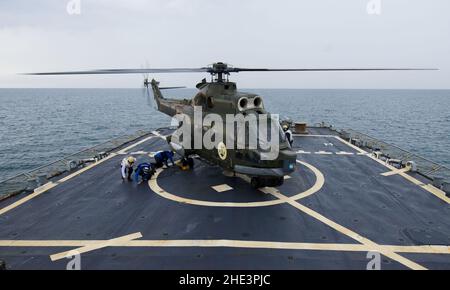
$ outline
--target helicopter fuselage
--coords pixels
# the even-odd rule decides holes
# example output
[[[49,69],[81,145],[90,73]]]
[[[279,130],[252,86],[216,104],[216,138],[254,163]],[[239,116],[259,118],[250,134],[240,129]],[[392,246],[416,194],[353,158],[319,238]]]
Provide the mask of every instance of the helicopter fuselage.
[[[179,119],[179,127],[188,122],[190,127],[190,144],[180,142],[177,138],[169,137],[168,141],[174,151],[186,158],[195,155],[206,161],[221,166],[224,170],[252,177],[252,183],[255,187],[270,186],[278,186],[282,184],[285,176],[295,171],[296,154],[291,148],[279,124],[278,118],[272,121],[277,124],[267,135],[274,134],[269,140],[264,140],[272,145],[276,142],[274,158],[264,158],[267,148],[263,148],[249,146],[251,136],[257,136],[257,140],[261,142],[261,132],[253,132],[262,130],[262,123],[257,123],[257,127],[250,127],[247,122],[253,117],[268,116],[269,121],[274,117],[265,110],[263,100],[259,95],[247,93],[238,92],[234,82],[206,82],[205,80],[197,85],[198,92],[191,100],[167,99],[162,96],[158,83],[154,79],[151,84],[158,110],[172,117],[182,115],[185,121]],[[212,130],[215,135],[212,141],[214,148],[195,145],[195,134],[201,134],[201,140]],[[214,115],[218,118],[223,120],[226,125],[234,126],[232,130],[225,129],[221,130],[213,130],[218,126],[212,122],[207,122],[207,115]],[[244,118],[245,129],[242,125],[230,124],[238,117]],[[201,118],[200,123],[197,118]]]

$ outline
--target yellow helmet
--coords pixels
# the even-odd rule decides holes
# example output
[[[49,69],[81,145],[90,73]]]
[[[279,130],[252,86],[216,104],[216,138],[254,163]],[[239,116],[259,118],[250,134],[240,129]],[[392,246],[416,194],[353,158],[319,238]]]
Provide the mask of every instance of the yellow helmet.
[[[128,163],[131,164],[135,164],[133,163],[137,160],[133,157],[131,156],[127,158]]]
[[[287,131],[289,127],[287,126],[289,125],[283,125],[282,128],[284,131]]]

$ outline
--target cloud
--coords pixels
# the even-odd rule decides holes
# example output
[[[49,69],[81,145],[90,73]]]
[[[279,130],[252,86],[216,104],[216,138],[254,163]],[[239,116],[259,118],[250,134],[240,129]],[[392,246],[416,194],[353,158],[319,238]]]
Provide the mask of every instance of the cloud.
[[[138,67],[148,59],[152,67],[199,67],[217,61],[226,61],[238,66],[272,67],[421,66],[441,67],[441,72],[356,74],[352,73],[280,74],[240,74],[232,77],[245,87],[316,87],[320,88],[347,87],[411,87],[450,88],[449,79],[450,21],[447,16],[450,6],[449,1],[391,0],[382,2],[383,8],[381,16],[368,15],[366,11],[367,0],[334,1],[330,0],[304,1],[233,0],[223,1],[199,0],[115,0],[81,0],[81,15],[67,15],[66,8],[68,1],[57,0],[15,1],[0,1],[0,87],[22,86],[133,87],[140,83],[140,76],[88,77],[15,77],[16,72],[105,68],[114,67]],[[191,85],[205,75],[164,75],[155,77],[167,82]]]

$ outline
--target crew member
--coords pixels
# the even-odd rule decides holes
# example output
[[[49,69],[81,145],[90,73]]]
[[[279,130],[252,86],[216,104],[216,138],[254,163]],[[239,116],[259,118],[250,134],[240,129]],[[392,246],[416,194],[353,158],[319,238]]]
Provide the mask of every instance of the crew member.
[[[151,178],[154,174],[156,172],[155,167],[153,164],[149,163],[142,163],[138,165],[135,171],[135,175],[134,177],[136,182],[139,183],[139,176],[141,176],[142,180],[142,182],[145,182],[151,179]]]
[[[136,160],[134,157],[130,156],[123,159],[121,165],[121,170],[122,178],[124,181],[127,177],[128,181],[132,181],[131,176],[133,172],[133,167]]]
[[[185,171],[193,168],[194,164],[194,160],[193,159],[189,157],[190,158],[183,158],[182,157],[181,162],[178,163],[178,167],[179,166],[181,170]]]
[[[155,168],[160,168],[164,165],[167,167],[169,167],[168,163],[169,159],[173,166],[175,165],[175,164],[173,160],[174,153],[171,151],[159,151],[161,152],[157,152],[154,156],[154,158],[156,162],[155,166],[157,167]]]
[[[290,130],[288,125],[283,125],[283,130],[290,145],[292,148],[293,142],[293,135],[291,130]]]

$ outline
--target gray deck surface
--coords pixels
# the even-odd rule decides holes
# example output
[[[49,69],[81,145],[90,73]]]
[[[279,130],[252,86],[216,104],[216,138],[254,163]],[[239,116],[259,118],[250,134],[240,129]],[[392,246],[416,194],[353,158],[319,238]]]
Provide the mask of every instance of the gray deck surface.
[[[117,155],[17,206],[13,206],[27,195],[21,195],[0,203],[0,209],[14,207],[0,215],[0,259],[5,260],[9,269],[65,269],[68,259],[51,260],[49,256],[78,248],[90,241],[105,241],[136,233],[143,235],[129,244],[124,242],[87,251],[81,255],[82,269],[365,269],[369,260],[366,256],[369,250],[382,250],[381,269],[407,269],[419,266],[431,269],[450,269],[450,204],[399,175],[385,176],[380,175],[391,170],[332,136],[295,137],[295,145],[299,160],[315,167],[324,176],[324,184],[316,193],[300,199],[268,206],[242,206],[257,202],[280,201],[276,194],[266,193],[253,189],[243,179],[224,176],[219,168],[196,161],[194,171],[182,171],[177,168],[164,169],[157,178],[157,184],[166,192],[178,197],[193,200],[193,204],[172,200],[152,191],[149,184],[121,182],[119,164],[124,154]],[[313,187],[318,180],[316,173],[300,163],[298,168],[278,191],[287,199]],[[139,162],[150,161],[149,153],[168,148],[165,141],[156,136],[131,149],[127,153],[135,152]],[[229,185],[233,190],[218,193],[212,186]],[[413,246],[436,245],[437,252],[432,254],[423,247],[413,248]],[[81,244],[76,246],[63,246],[63,241]],[[386,248],[386,246],[400,246],[402,252]],[[197,205],[196,201],[209,201],[211,205]],[[366,242],[353,238],[352,233],[359,235]],[[28,245],[14,244],[28,241]],[[338,245],[344,245],[346,249],[340,250]],[[332,154],[316,154],[323,151]]]

